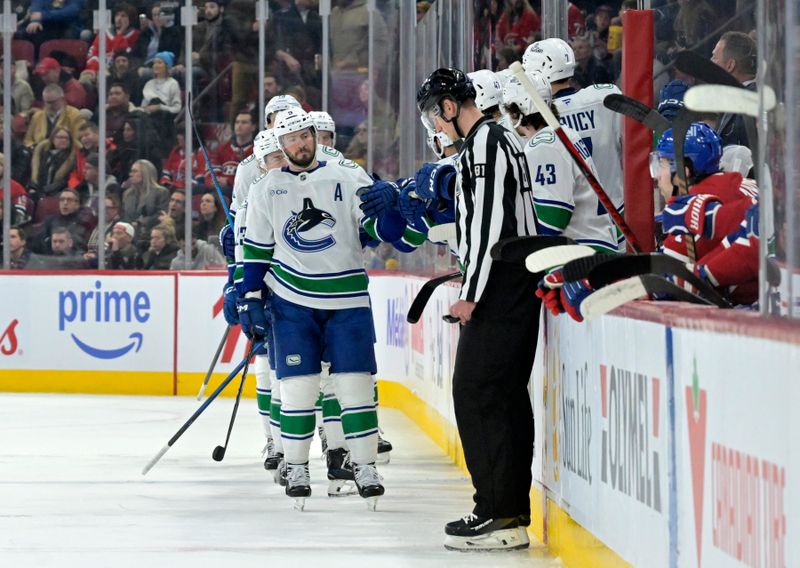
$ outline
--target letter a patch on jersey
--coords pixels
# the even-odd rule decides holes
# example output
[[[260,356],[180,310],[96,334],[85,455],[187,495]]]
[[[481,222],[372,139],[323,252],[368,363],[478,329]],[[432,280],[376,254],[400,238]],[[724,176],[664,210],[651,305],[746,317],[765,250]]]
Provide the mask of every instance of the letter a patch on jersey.
[[[304,198],[302,210],[297,213],[293,212],[283,227],[283,236],[288,246],[300,252],[319,252],[334,246],[336,242],[333,236],[325,230],[334,226],[336,221],[330,213],[316,208],[310,198]],[[301,233],[310,236],[320,235],[317,239],[304,238]]]
[[[342,193],[341,184],[337,183],[335,189],[334,197],[334,201],[343,201]]]

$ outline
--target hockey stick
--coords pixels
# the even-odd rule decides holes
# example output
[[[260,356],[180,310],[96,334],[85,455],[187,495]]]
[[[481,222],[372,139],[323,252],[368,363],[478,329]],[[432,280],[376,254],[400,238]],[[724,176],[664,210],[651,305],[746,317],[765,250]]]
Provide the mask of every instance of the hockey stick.
[[[558,236],[520,236],[503,239],[494,244],[490,250],[491,259],[511,263],[521,264],[525,262],[528,256],[537,251],[550,247],[554,247],[566,245],[574,245],[578,243],[568,237]]]
[[[774,90],[766,85],[761,87],[761,94],[738,87],[725,86],[721,85],[706,84],[692,87],[684,94],[684,105],[693,111],[705,113],[721,113],[740,114],[757,118],[760,114],[759,102],[762,95],[764,99],[764,111],[770,111],[775,108],[777,102]]]
[[[660,276],[648,274],[646,275],[636,276],[616,282],[591,294],[581,303],[580,308],[581,315],[588,320],[603,315],[620,306],[631,301],[653,295],[668,295],[674,300],[710,306],[710,302],[683,289]]]
[[[525,263],[526,268],[529,272],[536,273],[545,271],[557,267],[562,266],[575,259],[593,256],[596,251],[589,246],[577,244],[575,245],[566,245],[546,248],[531,254],[526,258]]]
[[[239,373],[245,365],[249,359],[249,353],[234,369],[229,375],[212,393],[206,400],[179,429],[149,462],[145,466],[142,471],[142,475],[146,475],[193,423],[208,407],[213,401]]]
[[[686,195],[689,191],[689,185],[685,170],[685,138],[695,115],[686,107],[679,109],[672,128],[673,134],[674,158],[678,178],[682,181],[682,187],[679,187],[679,195]],[[696,252],[694,235],[685,234],[687,255],[691,262],[696,261]]]
[[[591,256],[585,257],[575,259],[565,264],[562,269],[562,274],[565,282],[573,282],[581,280],[587,277],[591,270],[596,266],[610,259],[619,257],[621,255],[602,253]]]
[[[216,176],[209,156],[199,132],[192,110],[191,92],[188,92],[186,104],[188,108],[189,116],[195,136],[197,140],[213,182],[227,219],[232,230],[234,225],[230,211]]]
[[[418,322],[430,298],[437,287],[446,282],[462,276],[462,272],[455,272],[428,280],[422,287],[413,301],[407,314],[407,322],[413,324]]]
[[[720,308],[730,308],[731,304],[711,285],[703,280],[695,274],[680,260],[664,254],[652,253],[654,254],[627,255],[609,259],[590,270],[587,277],[592,288],[599,289],[620,280],[639,275],[654,274],[658,275],[667,274],[681,278],[696,288],[701,296]]]
[[[226,325],[226,327],[217,349],[197,395],[197,401],[201,400],[209,381],[228,336],[231,328],[231,325]]]
[[[219,462],[223,460],[226,452],[232,431],[241,397],[242,392],[246,379],[249,367],[250,360],[254,352],[253,346],[253,344],[248,352],[239,387],[235,401],[225,441],[224,446],[216,446],[212,453],[212,460]]]
[[[430,241],[440,243],[446,243],[455,249],[457,245],[457,235],[455,223],[444,223],[446,224],[435,225],[430,228],[427,235]]]
[[[544,102],[526,75],[521,63],[517,61],[511,64],[510,68],[527,92],[537,110],[545,121],[553,130],[586,178],[601,203],[615,224],[623,234],[634,252],[639,252],[641,248],[634,234],[615,207],[603,188],[579,152],[574,146],[551,110]]]
[[[655,109],[633,98],[620,94],[611,94],[605,97],[603,103],[605,107],[615,112],[622,114],[639,122],[654,132],[658,137],[666,130],[671,127],[669,121],[665,118]]]

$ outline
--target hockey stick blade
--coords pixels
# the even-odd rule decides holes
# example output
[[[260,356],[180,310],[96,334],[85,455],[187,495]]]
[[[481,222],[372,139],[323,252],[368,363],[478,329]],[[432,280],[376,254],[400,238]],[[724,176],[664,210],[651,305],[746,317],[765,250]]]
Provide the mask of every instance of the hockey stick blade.
[[[696,112],[709,113],[722,113],[741,114],[757,118],[760,114],[760,97],[763,97],[765,111],[772,111],[776,105],[776,96],[774,90],[765,84],[760,87],[760,93],[751,91],[738,87],[708,84],[691,87],[685,94],[684,101],[686,107]]]
[[[457,236],[455,223],[445,223],[447,224],[436,225],[430,228],[428,232],[428,239],[433,242],[438,243],[446,243],[452,247],[455,248],[457,244]]]
[[[446,282],[462,276],[462,272],[454,272],[427,281],[422,287],[413,301],[407,314],[406,322],[414,324],[418,322],[430,298],[437,287]]]
[[[635,276],[627,279],[622,280],[593,292],[583,300],[580,305],[580,313],[587,321],[605,314],[622,305],[631,301],[647,296],[647,291],[642,280],[642,276]]]
[[[526,268],[529,272],[536,273],[542,272],[553,268],[562,266],[571,261],[577,259],[591,256],[595,254],[595,250],[585,245],[576,244],[551,247],[537,251],[531,254],[526,258],[525,263]]]
[[[595,255],[575,259],[565,264],[562,269],[562,274],[565,282],[573,282],[581,280],[587,277],[591,270],[596,266],[610,259],[619,257],[621,255],[600,253]]]
[[[714,63],[709,59],[700,55],[693,51],[685,50],[677,53],[675,61],[675,67],[680,71],[709,84],[725,85],[739,88],[743,88],[740,81],[739,81],[729,73]]]
[[[669,121],[665,118],[655,109],[637,100],[625,95],[615,93],[606,96],[603,102],[604,106],[613,111],[631,118],[642,124],[654,132],[659,136],[670,127]]]
[[[528,94],[538,112],[547,124],[554,132],[576,165],[584,176],[600,202],[616,226],[622,233],[631,249],[635,252],[639,252],[641,247],[635,235],[615,206],[578,149],[574,145],[568,135],[563,129],[551,109],[542,99],[526,74],[520,62],[516,61],[511,64],[509,68]]]
[[[523,264],[529,255],[540,250],[551,247],[577,244],[575,241],[567,237],[559,236],[521,236],[504,239],[499,241],[492,246],[490,253],[492,259],[510,263]]]

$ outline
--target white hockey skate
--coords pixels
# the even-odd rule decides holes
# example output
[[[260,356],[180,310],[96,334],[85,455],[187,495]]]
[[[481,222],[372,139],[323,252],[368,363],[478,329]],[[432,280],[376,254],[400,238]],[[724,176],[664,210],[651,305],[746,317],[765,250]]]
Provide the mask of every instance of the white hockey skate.
[[[385,493],[385,489],[381,483],[383,479],[377,471],[374,464],[354,464],[354,471],[355,483],[360,496],[366,500],[367,508],[372,511],[376,510],[378,498]]]
[[[470,513],[458,520],[447,524],[445,528],[446,537],[444,543],[445,548],[449,550],[466,551],[487,551],[514,550],[528,548],[529,540],[525,527],[520,526],[518,518],[501,519],[483,518]]]
[[[286,495],[294,499],[294,508],[300,511],[304,511],[305,501],[311,494],[310,477],[308,463],[296,465],[294,464],[287,464],[287,482],[285,490]]]
[[[275,483],[281,486],[286,486],[287,482],[287,465],[284,458],[282,454],[280,454],[278,466],[273,470],[273,479]]]

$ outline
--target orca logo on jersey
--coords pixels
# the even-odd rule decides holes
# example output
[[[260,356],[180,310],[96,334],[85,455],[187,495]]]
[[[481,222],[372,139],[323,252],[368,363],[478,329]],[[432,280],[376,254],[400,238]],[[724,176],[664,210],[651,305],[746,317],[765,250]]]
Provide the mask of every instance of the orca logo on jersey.
[[[329,234],[315,240],[308,239],[301,237],[299,233],[308,233],[322,225],[329,228],[334,226],[336,222],[330,213],[316,208],[310,198],[303,198],[303,209],[298,213],[293,212],[283,227],[283,236],[287,244],[292,248],[300,252],[319,252],[334,246],[336,242],[333,236]]]

